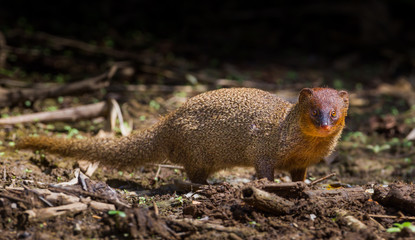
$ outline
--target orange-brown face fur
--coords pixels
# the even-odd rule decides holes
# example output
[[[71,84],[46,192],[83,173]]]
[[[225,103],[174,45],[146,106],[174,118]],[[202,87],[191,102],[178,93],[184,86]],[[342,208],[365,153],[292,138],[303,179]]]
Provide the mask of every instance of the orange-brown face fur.
[[[347,91],[339,91],[327,88],[305,88],[300,92],[299,103],[302,107],[300,125],[304,134],[315,137],[326,137],[342,130],[345,124],[345,116],[346,118],[349,102]]]

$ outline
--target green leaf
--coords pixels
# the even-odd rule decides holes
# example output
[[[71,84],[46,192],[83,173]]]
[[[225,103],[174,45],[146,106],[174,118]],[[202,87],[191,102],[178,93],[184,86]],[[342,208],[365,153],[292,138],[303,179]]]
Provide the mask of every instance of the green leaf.
[[[117,215],[121,217],[126,217],[126,216],[125,212],[116,210],[112,210],[108,211],[108,214],[111,215]]]
[[[401,231],[401,229],[396,227],[390,227],[392,228],[388,228],[386,231],[390,233],[399,232]]]
[[[126,217],[126,213],[122,211],[119,211],[118,215],[121,217],[124,217],[122,218]]]
[[[108,211],[109,216],[110,215],[114,215],[118,213],[118,211],[116,210],[112,210]]]

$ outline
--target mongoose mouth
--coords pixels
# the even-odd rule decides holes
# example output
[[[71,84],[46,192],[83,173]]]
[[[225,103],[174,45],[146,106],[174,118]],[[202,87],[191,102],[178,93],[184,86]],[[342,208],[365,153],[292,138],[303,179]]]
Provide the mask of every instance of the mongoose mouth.
[[[332,126],[328,125],[321,125],[320,128],[320,130],[325,131],[330,131],[332,128]]]
[[[319,125],[321,126],[316,126],[316,135],[322,137],[326,137],[331,134],[333,133],[334,127],[330,125]]]

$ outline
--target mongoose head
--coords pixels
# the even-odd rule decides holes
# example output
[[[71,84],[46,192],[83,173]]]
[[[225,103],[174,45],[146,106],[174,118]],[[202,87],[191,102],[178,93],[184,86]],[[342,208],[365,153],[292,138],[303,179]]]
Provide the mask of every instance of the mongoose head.
[[[311,136],[320,137],[325,137],[341,131],[345,124],[345,117],[346,117],[349,104],[348,92],[342,90],[338,91],[334,89],[326,88],[304,88],[300,93],[299,99],[300,115],[300,125],[303,133]]]

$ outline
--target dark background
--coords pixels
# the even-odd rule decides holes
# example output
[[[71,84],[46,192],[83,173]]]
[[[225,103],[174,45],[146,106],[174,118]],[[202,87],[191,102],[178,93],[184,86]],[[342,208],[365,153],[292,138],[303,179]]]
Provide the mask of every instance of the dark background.
[[[287,68],[298,69],[305,68],[328,69],[342,75],[357,68],[364,72],[372,71],[371,77],[351,80],[360,82],[365,86],[374,86],[384,81],[394,81],[399,77],[407,77],[411,82],[415,64],[415,33],[414,22],[415,2],[410,0],[386,1],[254,1],[246,2],[232,1],[105,1],[2,1],[0,11],[0,28],[7,40],[7,45],[14,47],[45,47],[44,43],[16,34],[17,29],[28,35],[41,32],[134,53],[160,54],[165,57],[169,55],[180,56],[196,64],[195,68],[214,67],[226,62],[245,64],[279,64]],[[8,69],[19,66],[29,72],[61,72],[78,76],[90,74],[101,69],[100,63],[118,59],[83,55],[82,60],[89,62],[95,62],[98,66],[89,70],[82,69],[77,72],[69,69],[55,69],[39,62],[40,55],[32,60],[19,56],[9,57],[4,68]],[[54,49],[50,55],[59,55],[58,50]],[[153,59],[144,62],[157,65]],[[82,54],[76,52],[72,55],[78,56]]]

